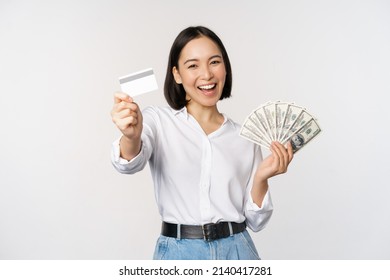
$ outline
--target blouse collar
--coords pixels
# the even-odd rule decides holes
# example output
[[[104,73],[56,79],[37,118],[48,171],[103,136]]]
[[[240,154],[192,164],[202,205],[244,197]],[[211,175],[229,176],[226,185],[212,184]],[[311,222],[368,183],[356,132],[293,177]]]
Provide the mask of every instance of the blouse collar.
[[[181,109],[177,110],[170,107],[172,111],[175,116],[181,115],[185,117],[188,121],[189,117],[189,114],[186,107],[185,106]],[[235,123],[226,115],[227,114],[221,113],[223,115],[224,119],[224,121],[221,126],[223,126],[228,123],[235,127]]]

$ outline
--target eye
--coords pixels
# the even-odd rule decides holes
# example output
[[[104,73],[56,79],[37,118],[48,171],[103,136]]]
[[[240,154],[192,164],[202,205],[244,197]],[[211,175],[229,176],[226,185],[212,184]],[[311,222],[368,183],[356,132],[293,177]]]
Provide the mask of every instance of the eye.
[[[192,64],[188,66],[188,69],[195,68],[198,66],[196,64]]]
[[[219,60],[214,60],[209,63],[215,65],[222,63],[221,62],[220,60]]]

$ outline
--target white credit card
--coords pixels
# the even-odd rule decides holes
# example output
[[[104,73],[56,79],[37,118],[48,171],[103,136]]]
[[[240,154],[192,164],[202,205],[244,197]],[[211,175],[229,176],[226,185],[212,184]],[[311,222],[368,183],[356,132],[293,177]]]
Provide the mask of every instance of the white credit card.
[[[141,94],[153,91],[158,89],[158,85],[152,68],[150,68],[135,73],[124,76],[119,78],[119,82],[121,87],[121,91],[124,92],[133,97]]]

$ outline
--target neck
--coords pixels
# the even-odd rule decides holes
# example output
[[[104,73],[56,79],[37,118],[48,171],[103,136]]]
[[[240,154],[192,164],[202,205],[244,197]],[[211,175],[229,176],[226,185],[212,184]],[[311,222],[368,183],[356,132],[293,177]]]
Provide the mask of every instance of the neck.
[[[188,104],[187,107],[187,112],[193,116],[205,133],[207,135],[215,131],[220,128],[223,123],[224,119],[223,115],[219,112],[216,105],[209,107],[200,106],[199,104],[191,104],[193,105]]]
[[[187,112],[193,116],[199,123],[207,123],[220,122],[222,115],[218,110],[217,106],[203,107],[205,106],[198,106],[198,104],[191,104],[193,105],[188,104],[187,107]]]

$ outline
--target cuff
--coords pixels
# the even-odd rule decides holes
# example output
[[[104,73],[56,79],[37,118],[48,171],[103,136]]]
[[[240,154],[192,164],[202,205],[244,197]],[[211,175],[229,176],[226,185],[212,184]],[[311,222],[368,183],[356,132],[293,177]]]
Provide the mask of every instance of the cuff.
[[[268,190],[262,201],[262,205],[260,208],[256,203],[255,204],[251,195],[249,195],[249,199],[247,205],[247,210],[252,211],[254,211],[260,213],[269,212],[267,211],[273,210],[273,206],[270,193],[269,190]]]
[[[120,157],[120,141],[121,137],[120,137],[115,141],[113,143],[113,161],[118,164],[121,165],[126,165],[132,163],[137,160],[140,156],[143,149],[143,144],[141,141],[141,149],[137,156],[130,160],[130,161]]]

